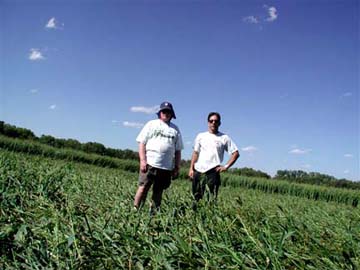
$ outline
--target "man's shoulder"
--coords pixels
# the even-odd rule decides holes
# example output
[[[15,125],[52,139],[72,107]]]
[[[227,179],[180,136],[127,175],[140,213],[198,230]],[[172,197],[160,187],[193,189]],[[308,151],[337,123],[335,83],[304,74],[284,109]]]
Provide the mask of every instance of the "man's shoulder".
[[[221,132],[217,133],[220,134],[218,136],[226,140],[232,140],[230,136],[227,134]]]
[[[203,132],[201,132],[197,134],[197,137],[200,137],[198,138],[208,136],[210,133],[207,131]]]
[[[159,119],[152,119],[154,120],[149,120],[146,124],[146,126],[152,126],[159,125],[160,124]]]
[[[206,136],[213,137],[214,135],[217,136],[227,136],[227,135],[219,131],[215,134],[209,132],[209,131],[206,131],[198,133],[197,137],[198,136],[202,136],[202,137]]]
[[[219,131],[217,134],[217,136],[222,137],[230,137],[228,135],[224,133]]]
[[[153,120],[150,120],[146,123],[160,123],[160,119],[151,119]]]

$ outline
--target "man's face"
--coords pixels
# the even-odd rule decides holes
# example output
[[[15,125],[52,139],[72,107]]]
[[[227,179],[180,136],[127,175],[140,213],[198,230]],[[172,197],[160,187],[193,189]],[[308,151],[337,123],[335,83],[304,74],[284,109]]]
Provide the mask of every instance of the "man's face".
[[[217,133],[218,131],[219,125],[220,127],[220,122],[218,117],[217,115],[213,115],[209,118],[208,123],[208,127],[210,132],[213,133]]]
[[[160,119],[165,122],[169,122],[172,118],[172,114],[171,110],[167,109],[163,109],[165,110],[161,110],[160,113]]]

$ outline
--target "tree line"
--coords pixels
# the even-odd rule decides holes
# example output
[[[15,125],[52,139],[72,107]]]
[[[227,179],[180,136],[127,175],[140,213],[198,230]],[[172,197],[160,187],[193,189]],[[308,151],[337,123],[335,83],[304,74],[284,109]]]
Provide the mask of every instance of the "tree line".
[[[110,148],[106,147],[102,144],[97,142],[90,142],[82,143],[74,139],[68,139],[56,138],[50,135],[42,135],[38,137],[30,130],[25,128],[17,127],[13,125],[8,124],[3,121],[0,121],[0,133],[8,137],[21,139],[25,139],[34,141],[51,146],[58,148],[68,148],[83,151],[87,153],[91,153],[95,154],[123,159],[127,159],[138,160],[138,153],[134,151],[127,149],[123,150]]]
[[[266,173],[259,170],[255,170],[251,168],[245,167],[243,168],[233,168],[229,169],[229,172],[236,175],[252,177],[256,177],[260,178],[271,179],[271,176]]]
[[[278,170],[274,177],[275,179],[286,180],[292,182],[303,183],[317,185],[331,186],[334,187],[354,189],[360,189],[360,182],[355,182],[345,179],[338,179],[332,176],[315,172],[307,172],[300,170]]]

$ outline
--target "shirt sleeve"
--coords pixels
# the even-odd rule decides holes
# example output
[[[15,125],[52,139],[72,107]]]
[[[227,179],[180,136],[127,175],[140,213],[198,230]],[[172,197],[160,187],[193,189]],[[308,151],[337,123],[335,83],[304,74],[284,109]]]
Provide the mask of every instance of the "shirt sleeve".
[[[183,141],[182,140],[182,136],[179,130],[178,129],[178,134],[176,143],[175,148],[176,151],[182,151],[180,150],[184,149]]]
[[[150,126],[150,122],[148,122],[143,128],[139,134],[138,135],[136,139],[137,142],[140,143],[146,144],[149,138],[148,133],[149,135]]]
[[[226,144],[225,148],[227,152],[231,154],[237,151],[238,151],[238,149],[236,145],[233,141],[228,135],[227,137]]]
[[[200,135],[198,134],[195,139],[194,144],[194,148],[193,146],[194,151],[199,152],[200,152]]]

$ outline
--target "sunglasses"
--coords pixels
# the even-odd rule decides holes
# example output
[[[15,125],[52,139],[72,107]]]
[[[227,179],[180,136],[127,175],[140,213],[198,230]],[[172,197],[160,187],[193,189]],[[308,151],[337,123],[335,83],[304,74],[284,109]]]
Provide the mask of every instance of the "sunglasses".
[[[213,120],[211,119],[207,121],[210,123],[219,123],[219,120]]]
[[[167,114],[172,114],[172,111],[167,109],[163,110],[161,110],[162,113]]]

